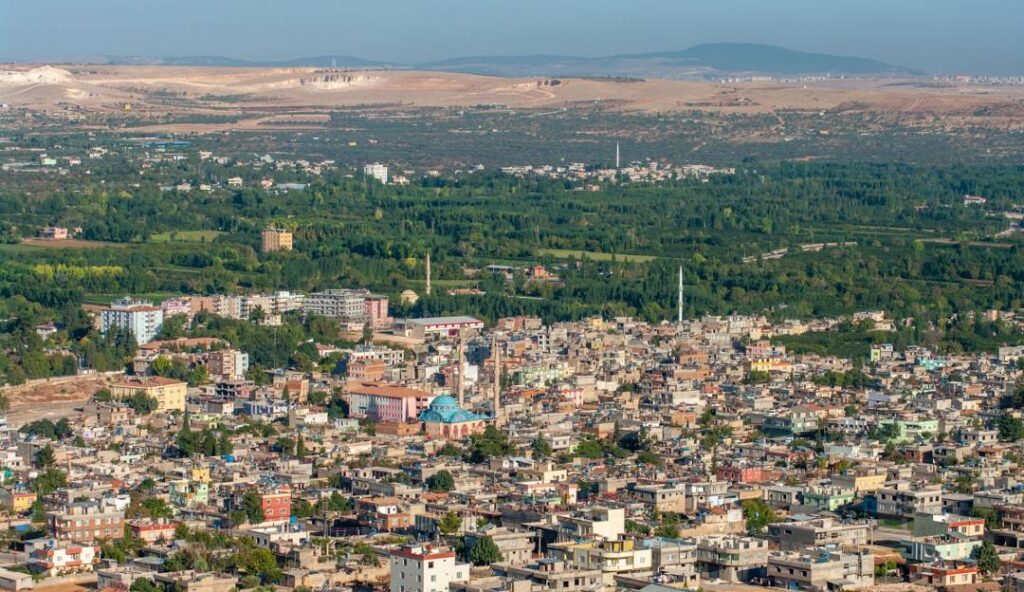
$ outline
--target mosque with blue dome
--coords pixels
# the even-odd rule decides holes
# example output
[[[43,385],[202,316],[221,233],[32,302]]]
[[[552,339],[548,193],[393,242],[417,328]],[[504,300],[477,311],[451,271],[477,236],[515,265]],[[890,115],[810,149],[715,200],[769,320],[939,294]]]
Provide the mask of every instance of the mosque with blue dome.
[[[448,439],[460,439],[475,434],[483,432],[490,418],[484,415],[477,414],[463,409],[455,398],[449,395],[442,395],[432,400],[427,409],[421,412],[418,419],[423,423],[425,431],[429,436]]]

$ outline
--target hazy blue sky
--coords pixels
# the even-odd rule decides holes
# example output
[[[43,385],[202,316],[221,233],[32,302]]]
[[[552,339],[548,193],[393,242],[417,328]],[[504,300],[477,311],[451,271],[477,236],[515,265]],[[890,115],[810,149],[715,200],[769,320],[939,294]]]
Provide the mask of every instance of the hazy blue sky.
[[[723,41],[771,43],[799,50],[861,56],[926,70],[1024,74],[1024,0],[116,0],[0,0],[0,60],[52,59],[75,56],[118,55],[166,56],[213,55],[255,59],[278,59],[328,54],[350,55],[405,63],[469,55],[556,53],[593,56],[618,53],[682,49],[698,43]]]

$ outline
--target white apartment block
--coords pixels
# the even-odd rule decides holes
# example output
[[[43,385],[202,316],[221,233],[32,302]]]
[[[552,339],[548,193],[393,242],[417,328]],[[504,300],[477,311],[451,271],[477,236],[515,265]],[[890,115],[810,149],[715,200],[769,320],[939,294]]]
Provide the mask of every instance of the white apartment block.
[[[457,563],[455,552],[449,550],[434,548],[428,544],[416,544],[406,546],[391,553],[390,572],[390,592],[448,592],[450,583],[469,580],[470,565]]]
[[[112,302],[110,307],[102,310],[100,316],[100,329],[103,334],[114,328],[126,328],[130,330],[137,343],[141,344],[153,341],[159,332],[163,322],[163,310],[150,302],[126,298]]]
[[[379,163],[373,163],[364,165],[364,175],[375,179],[386,185],[388,181],[388,167]]]

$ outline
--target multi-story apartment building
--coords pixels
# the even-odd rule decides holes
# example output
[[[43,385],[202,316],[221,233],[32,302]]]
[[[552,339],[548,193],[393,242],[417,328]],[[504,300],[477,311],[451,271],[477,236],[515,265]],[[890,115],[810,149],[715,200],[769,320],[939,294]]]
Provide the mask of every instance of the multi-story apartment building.
[[[714,580],[720,579],[732,583],[750,582],[756,578],[764,576],[769,550],[767,540],[744,536],[722,535],[711,535],[698,538],[697,555],[697,564],[703,578]]]
[[[729,483],[725,481],[697,481],[684,483],[686,494],[686,504],[685,513],[692,514],[709,508],[721,506],[734,497],[729,491]]]
[[[100,549],[98,545],[87,545],[51,539],[38,539],[26,542],[26,554],[28,568],[34,573],[52,577],[93,572],[100,559]]]
[[[267,294],[255,294],[239,296],[238,311],[240,318],[247,319],[251,318],[259,311],[265,318],[276,317],[285,313],[302,309],[305,299],[304,295],[292,293],[288,291],[279,291]]]
[[[124,524],[124,512],[102,505],[98,502],[80,502],[67,505],[63,511],[50,512],[47,516],[50,530],[56,540],[61,542],[92,543],[98,540],[117,538],[123,536]]]
[[[867,521],[847,522],[835,520],[831,518],[822,518],[797,522],[782,522],[769,525],[769,534],[778,541],[780,549],[784,551],[790,550],[797,551],[810,547],[821,547],[829,545],[850,546],[867,545],[871,539],[872,523]]]
[[[336,319],[345,327],[351,329],[357,329],[367,324],[373,327],[380,327],[390,324],[393,320],[388,314],[388,296],[373,294],[366,290],[342,289],[332,289],[310,294],[305,298],[302,308],[305,315],[317,315]]]
[[[169,482],[169,495],[171,504],[176,507],[186,509],[201,505],[205,505],[209,500],[209,486],[208,482],[189,479],[174,480]]]
[[[350,359],[346,365],[348,375],[349,379],[357,381],[374,382],[384,379],[387,371],[387,366],[383,360],[372,360],[368,359],[355,361]]]
[[[147,343],[153,340],[159,332],[163,323],[163,310],[148,301],[125,298],[113,302],[110,307],[100,310],[100,332],[106,333],[115,328],[126,328],[132,333],[137,343]]]
[[[496,574],[509,578],[515,582],[522,581],[530,582],[534,589],[558,591],[563,592],[590,592],[603,588],[603,577],[601,569],[578,567],[559,560],[547,558],[522,566],[514,566],[504,562],[491,565]]]
[[[351,351],[348,358],[350,362],[375,361],[382,361],[388,366],[395,366],[403,364],[405,360],[405,354],[403,350],[390,348],[382,346],[360,345]]]
[[[912,531],[913,536],[919,537],[951,535],[961,538],[981,539],[985,534],[985,519],[951,514],[939,514],[919,513],[914,516]]]
[[[425,391],[406,387],[386,385],[366,384],[358,384],[348,386],[349,416],[354,418],[401,423],[417,418],[427,408],[435,396]]]
[[[1017,505],[1000,505],[996,508],[1000,517],[998,528],[993,529],[991,533],[996,544],[1006,546],[1019,547],[1024,546],[1024,507]]]
[[[403,547],[391,553],[390,568],[390,592],[448,592],[450,583],[469,580],[469,565],[457,562],[455,551],[433,547],[428,544],[416,544]]]
[[[807,486],[803,493],[803,504],[811,508],[833,512],[837,510],[841,507],[854,501],[856,497],[855,491],[851,488],[838,487],[830,482],[824,482],[822,483],[813,483]]]
[[[291,515],[291,490],[287,486],[271,491],[262,492],[260,498],[261,508],[264,514],[265,522],[287,522]]]
[[[236,350],[228,349],[211,352],[207,356],[207,368],[209,376],[228,379],[239,379],[244,377],[249,368],[249,354]]]
[[[356,503],[356,513],[360,524],[381,531],[389,532],[406,528],[415,523],[410,514],[402,509],[400,500],[396,497],[388,496],[366,497],[358,499]]]
[[[870,552],[850,553],[833,552],[811,555],[789,552],[772,553],[768,558],[767,569],[767,578],[772,586],[789,590],[803,590],[811,592],[824,592],[832,590],[835,582],[842,582],[852,588],[868,588],[874,586],[874,557]]]
[[[832,477],[832,481],[836,486],[845,488],[852,489],[858,494],[876,491],[882,488],[887,478],[885,471],[879,470],[863,470],[865,471],[850,472]]]
[[[514,566],[526,565],[531,561],[536,544],[536,538],[535,533],[528,531],[520,531],[504,528],[494,528],[488,527],[474,532],[466,533],[465,538],[466,549],[472,549],[473,545],[483,537],[489,537],[495,544],[501,553],[502,561]]]
[[[388,180],[388,166],[378,163],[365,164],[363,170],[365,176],[375,179],[384,184],[387,184]]]
[[[577,566],[600,570],[605,586],[612,586],[616,575],[651,573],[653,569],[651,548],[637,546],[632,538],[597,542],[571,543],[573,542],[553,543],[548,546],[548,551],[554,558],[563,560]]]
[[[934,589],[950,589],[954,586],[972,585],[978,582],[980,575],[976,565],[954,564],[949,565],[937,564],[914,564],[909,567],[911,581],[928,586]],[[1021,591],[1020,579],[1015,576],[1013,584],[1009,588],[1010,590]]]
[[[933,514],[941,512],[942,504],[942,484],[916,484],[903,480],[888,482],[875,493],[875,513],[880,516],[884,516],[911,519],[919,512]]]
[[[763,467],[755,465],[748,465],[744,466],[734,465],[726,465],[718,468],[716,475],[718,479],[724,481],[732,483],[758,483],[764,481],[765,477]]]
[[[666,572],[671,572],[674,584],[683,584],[687,589],[698,589],[700,584],[700,575],[696,565],[697,559],[697,544],[696,539],[674,539],[652,538],[642,541],[644,545],[651,549],[653,566],[654,570],[659,573]]]
[[[269,227],[261,232],[261,251],[265,253],[281,251],[291,251],[293,248],[293,236],[291,232],[280,228]]]
[[[159,376],[125,376],[112,381],[108,387],[112,397],[116,400],[124,400],[136,395],[141,394],[157,400],[157,411],[185,411],[187,388],[187,383]]]
[[[222,379],[214,383],[215,395],[217,398],[226,400],[245,399],[252,397],[253,393],[256,389],[256,384],[252,381],[239,378],[233,379]]]
[[[594,507],[585,509],[569,514],[557,516],[557,528],[559,541],[573,541],[596,537],[606,540],[616,540],[625,532],[625,510],[621,508]]]
[[[158,519],[136,519],[128,521],[128,528],[134,537],[148,544],[152,544],[162,541],[170,541],[174,540],[177,524],[165,518]]]
[[[687,502],[686,487],[682,484],[663,484],[659,485],[637,486],[633,491],[639,500],[659,512],[685,513],[687,509]]]

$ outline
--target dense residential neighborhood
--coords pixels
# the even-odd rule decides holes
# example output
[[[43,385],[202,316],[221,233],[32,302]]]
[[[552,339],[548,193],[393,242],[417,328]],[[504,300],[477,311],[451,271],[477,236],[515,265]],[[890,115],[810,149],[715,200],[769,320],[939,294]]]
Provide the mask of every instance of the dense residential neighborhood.
[[[0,592],[1024,592],[1024,35],[1024,2],[676,0],[520,2],[307,0],[298,2],[0,0]]]
[[[820,321],[773,323],[760,316],[711,316],[653,325],[626,318],[545,324],[538,318],[509,316],[488,327],[473,317],[391,319],[387,298],[359,290],[330,290],[316,294],[177,298],[159,304],[126,299],[96,313],[101,330],[125,329],[142,337],[128,373],[110,373],[89,400],[56,419],[40,418],[4,430],[0,456],[7,478],[0,495],[13,538],[0,585],[18,590],[53,582],[97,582],[100,587],[141,589],[332,588],[433,592],[472,590],[648,590],[759,586],[818,591],[915,584],[941,588],[1014,586],[1024,530],[1024,490],[1019,483],[1024,394],[1019,388],[1024,347],[1002,347],[997,354],[938,355],[926,347],[873,343],[864,362],[802,351],[801,338],[865,326],[881,337],[901,322],[876,311]],[[195,329],[219,313],[254,324],[280,324],[282,314],[328,319],[351,341],[304,344],[294,364],[268,372],[248,363],[252,354],[216,337],[167,337],[167,327]],[[994,312],[989,315],[1019,326],[1024,319]]]

